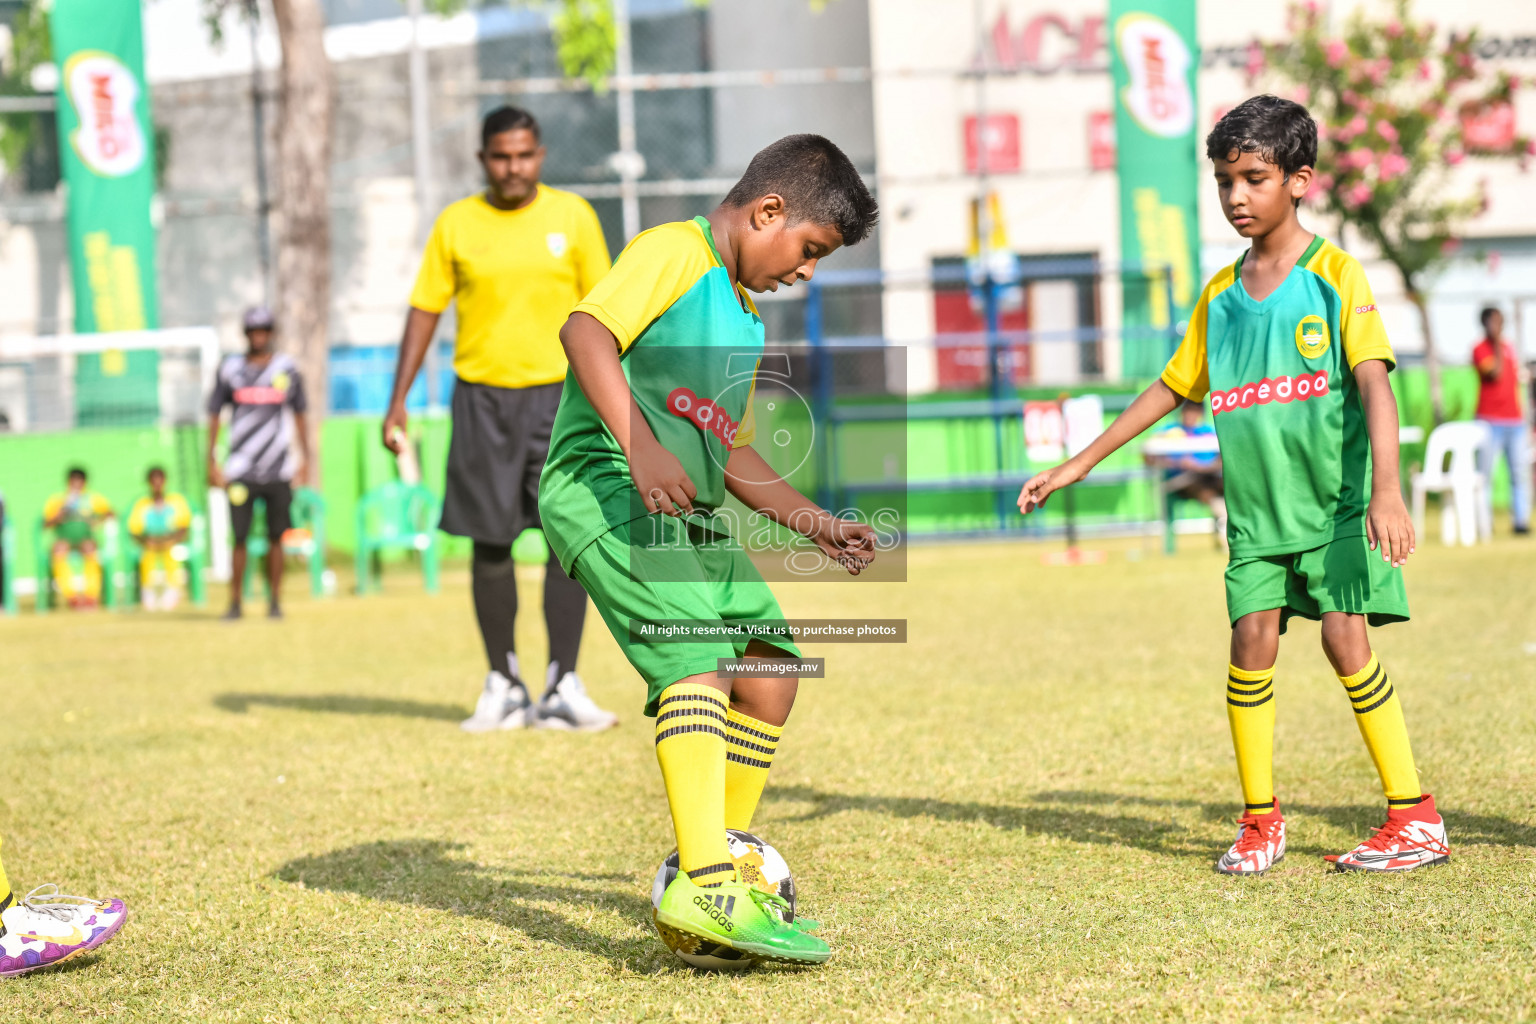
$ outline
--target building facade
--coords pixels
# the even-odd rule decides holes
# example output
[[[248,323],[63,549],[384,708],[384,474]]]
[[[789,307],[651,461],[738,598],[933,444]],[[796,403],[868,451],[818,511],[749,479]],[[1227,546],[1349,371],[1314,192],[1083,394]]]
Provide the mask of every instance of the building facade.
[[[1108,27],[1105,0],[874,0],[870,9],[879,186],[883,206],[882,265],[895,278],[918,283],[935,268],[961,259],[972,245],[971,202],[978,193],[978,142],[988,145],[988,186],[996,192],[1006,246],[1027,259],[1094,260],[1103,272],[1086,300],[1081,276],[1028,283],[1012,324],[1049,338],[1095,328],[1102,338],[1091,358],[1060,343],[1040,342],[1028,362],[1029,380],[1050,384],[1121,375],[1119,193],[1115,167]],[[1432,312],[1438,351],[1445,362],[1465,362],[1476,337],[1478,307],[1490,302],[1504,306],[1528,358],[1536,357],[1536,180],[1511,163],[1470,160],[1454,174],[1450,187],[1470,192],[1485,179],[1490,201],[1487,211],[1467,225],[1464,250],[1434,282]],[[1197,134],[1202,135],[1227,108],[1276,83],[1248,80],[1248,44],[1284,38],[1287,4],[1281,0],[1198,4]],[[959,329],[979,329],[974,309],[940,289],[909,283],[884,294],[884,319],[889,337],[910,346],[909,380],[917,390],[963,382],[964,372],[932,337]],[[1448,5],[1420,1],[1416,11],[1448,32],[1479,28],[1481,57],[1528,78],[1536,73],[1536,5],[1477,0]],[[1395,343],[1410,359],[1423,345],[1420,327],[1394,271],[1348,236],[1342,240],[1364,259]],[[1224,221],[1213,189],[1202,183],[1198,204],[1203,274],[1208,275],[1235,259],[1245,246]],[[1516,103],[1520,127],[1536,132],[1536,98],[1526,89]],[[1303,219],[1325,236],[1338,239],[1338,225],[1317,214]],[[1336,3],[1333,15],[1341,24],[1355,4]]]

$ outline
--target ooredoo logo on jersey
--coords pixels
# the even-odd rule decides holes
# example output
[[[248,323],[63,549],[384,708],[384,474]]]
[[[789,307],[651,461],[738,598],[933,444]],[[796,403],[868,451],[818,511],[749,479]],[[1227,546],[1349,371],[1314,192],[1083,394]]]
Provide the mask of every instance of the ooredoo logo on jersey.
[[[688,420],[717,437],[728,448],[733,446],[740,424],[732,419],[727,411],[712,400],[701,398],[684,385],[675,389],[668,396],[667,407],[672,414]]]
[[[1284,404],[1296,401],[1303,401],[1329,393],[1328,374],[1324,371],[1319,373],[1265,379],[1223,391],[1213,391],[1210,396],[1213,417],[1231,411],[1265,405],[1275,402]]]

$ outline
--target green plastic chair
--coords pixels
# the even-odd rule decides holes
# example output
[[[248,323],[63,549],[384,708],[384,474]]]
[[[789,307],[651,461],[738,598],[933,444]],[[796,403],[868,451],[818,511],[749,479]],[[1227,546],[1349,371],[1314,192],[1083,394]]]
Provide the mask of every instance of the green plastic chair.
[[[320,494],[307,486],[294,489],[290,515],[292,528],[308,530],[309,536],[301,542],[284,544],[284,555],[304,558],[309,572],[311,596],[319,597],[324,593],[326,504]],[[255,498],[252,527],[247,542],[248,557],[245,574],[241,584],[243,596],[249,597],[253,586],[253,577],[259,574],[270,600],[270,584],[264,571],[257,572],[270,548],[265,525],[265,499]]]
[[[203,511],[194,507],[185,546],[186,556],[182,563],[187,573],[188,598],[194,606],[206,605],[206,584],[204,571],[209,562],[207,518]],[[121,570],[123,574],[125,603],[136,605],[142,602],[139,563],[143,549],[125,528],[123,535]],[[136,495],[133,501],[123,506],[131,511]]]
[[[121,560],[120,526],[117,517],[113,516],[103,522],[96,535],[98,557],[102,571],[101,607],[114,608],[119,603],[118,586],[118,570]],[[53,607],[57,599],[52,576],[50,528],[46,526],[44,517],[40,514],[35,521],[33,539],[36,564],[37,587],[35,605],[36,612],[45,613]],[[71,558],[80,557],[72,553]]]
[[[439,542],[437,526],[441,508],[440,499],[423,485],[409,485],[396,481],[376,486],[361,497],[356,508],[356,553],[357,593],[362,594],[381,589],[377,575],[383,571],[376,567],[377,556],[383,552],[401,550],[418,552],[426,591],[435,594],[439,588]]]

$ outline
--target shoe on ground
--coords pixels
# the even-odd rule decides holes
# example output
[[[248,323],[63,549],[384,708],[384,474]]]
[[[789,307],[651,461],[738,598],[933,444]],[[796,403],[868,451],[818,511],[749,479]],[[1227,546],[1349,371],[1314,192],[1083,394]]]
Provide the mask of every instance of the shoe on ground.
[[[1218,873],[1242,876],[1261,876],[1284,857],[1286,846],[1285,823],[1276,798],[1271,810],[1262,814],[1248,814],[1238,819],[1238,832],[1235,842],[1214,866]]]
[[[221,621],[239,621],[243,615],[242,607],[238,605],[232,605],[221,617]]]
[[[114,937],[126,919],[126,909],[121,899],[95,900],[62,894],[54,884],[39,887],[0,913],[0,977],[14,976],[57,965],[92,951]]]
[[[1519,536],[1529,535],[1531,531],[1530,525],[1517,525],[1513,527],[1513,534]]]
[[[278,605],[270,605],[267,614],[268,620],[282,620],[284,616],[280,606]]]
[[[525,686],[519,681],[514,682],[500,672],[492,670],[487,675],[473,714],[461,722],[461,730],[476,733],[504,729],[520,729],[530,725],[533,713],[531,700]]]
[[[1389,808],[1387,822],[1377,829],[1374,835],[1347,853],[1325,857],[1339,871],[1402,872],[1425,866],[1448,862],[1450,854],[1445,824],[1436,809],[1432,795],[1425,794],[1419,804],[1407,807]]]
[[[602,709],[590,698],[581,679],[573,672],[567,672],[556,682],[552,681],[537,704],[535,726],[539,728],[569,731],[600,731],[616,726],[618,715]]]
[[[822,964],[831,957],[830,948],[823,940],[783,920],[789,906],[782,898],[736,880],[707,888],[696,885],[681,871],[665,891],[656,912],[658,926],[711,943],[722,944],[760,960],[794,964]]]

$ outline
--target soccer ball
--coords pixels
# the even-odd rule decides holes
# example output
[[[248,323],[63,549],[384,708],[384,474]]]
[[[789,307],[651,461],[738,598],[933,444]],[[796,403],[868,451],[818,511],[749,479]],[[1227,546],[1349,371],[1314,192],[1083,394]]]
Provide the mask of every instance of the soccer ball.
[[[670,929],[655,919],[664,891],[679,873],[679,853],[674,849],[658,868],[652,888],[653,922],[664,943],[682,960],[695,968],[722,971],[740,971],[750,968],[755,962],[753,958],[727,946],[708,942],[696,936]],[[789,909],[783,915],[786,921],[793,921],[796,897],[794,881],[788,864],[775,848],[753,834],[733,829],[727,831],[728,848],[741,882],[785,899]]]

